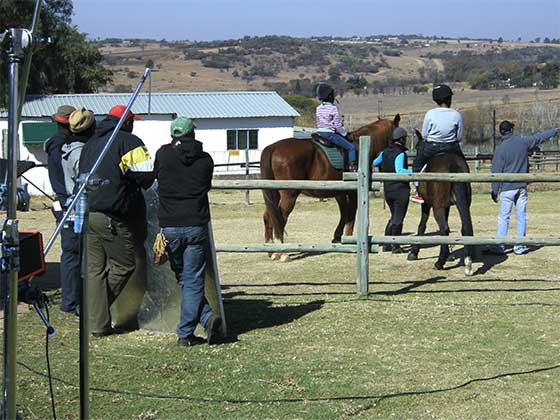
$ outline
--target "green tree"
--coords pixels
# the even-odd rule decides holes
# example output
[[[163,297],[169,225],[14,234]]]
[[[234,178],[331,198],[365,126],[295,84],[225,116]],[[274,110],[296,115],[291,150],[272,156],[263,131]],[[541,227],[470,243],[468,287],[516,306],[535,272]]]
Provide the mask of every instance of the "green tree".
[[[38,32],[42,34],[53,38],[53,43],[36,51],[33,56],[27,93],[32,94],[65,93],[85,93],[94,92],[103,87],[111,80],[112,73],[102,66],[103,56],[97,47],[86,40],[86,36],[78,31],[76,27],[71,25],[71,17],[73,9],[72,0],[46,0],[43,4],[39,23]],[[35,2],[35,0],[1,0],[0,5],[0,31],[12,27],[30,28]],[[7,103],[7,63],[4,56],[0,64],[0,105]]]
[[[315,108],[319,103],[314,99],[309,98],[302,95],[293,94],[283,96],[283,99],[296,109],[300,113],[300,117],[296,119],[296,124],[304,126],[315,126]]]

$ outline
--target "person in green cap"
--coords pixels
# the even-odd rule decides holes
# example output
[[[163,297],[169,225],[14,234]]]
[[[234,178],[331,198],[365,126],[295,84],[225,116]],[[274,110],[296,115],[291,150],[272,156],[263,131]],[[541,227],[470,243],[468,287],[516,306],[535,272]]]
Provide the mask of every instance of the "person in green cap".
[[[161,147],[156,154],[154,172],[158,185],[159,206],[158,213],[159,222],[168,244],[168,251],[170,264],[180,286],[182,295],[180,320],[177,327],[178,345],[182,347],[188,347],[204,343],[213,344],[222,339],[221,318],[213,312],[204,295],[204,279],[209,246],[209,237],[208,224],[210,220],[208,193],[211,187],[214,164],[210,155],[203,151],[202,143],[195,139],[195,125],[190,118],[178,117],[171,124],[171,143]],[[195,335],[194,331],[198,323],[204,326],[206,334],[206,340]]]

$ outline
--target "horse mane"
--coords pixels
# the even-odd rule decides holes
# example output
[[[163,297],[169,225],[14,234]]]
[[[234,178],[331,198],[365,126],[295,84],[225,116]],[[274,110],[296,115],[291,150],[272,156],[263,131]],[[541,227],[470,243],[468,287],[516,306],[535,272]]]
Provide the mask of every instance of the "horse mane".
[[[400,120],[400,116],[398,113],[393,120],[379,118],[378,120],[361,127],[349,133],[348,139],[357,146],[359,143],[359,136],[370,136],[372,140],[370,152],[371,157],[374,157],[381,151],[389,145],[391,133],[394,127],[398,126]]]

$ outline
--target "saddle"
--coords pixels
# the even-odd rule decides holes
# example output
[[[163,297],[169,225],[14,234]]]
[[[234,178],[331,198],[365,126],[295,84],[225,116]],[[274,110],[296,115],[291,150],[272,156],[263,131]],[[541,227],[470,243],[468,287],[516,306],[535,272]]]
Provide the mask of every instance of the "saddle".
[[[316,132],[311,134],[311,141],[315,143],[322,150],[333,167],[338,170],[343,170],[347,169],[348,165],[347,158],[347,153],[329,140],[321,136],[319,133]]]

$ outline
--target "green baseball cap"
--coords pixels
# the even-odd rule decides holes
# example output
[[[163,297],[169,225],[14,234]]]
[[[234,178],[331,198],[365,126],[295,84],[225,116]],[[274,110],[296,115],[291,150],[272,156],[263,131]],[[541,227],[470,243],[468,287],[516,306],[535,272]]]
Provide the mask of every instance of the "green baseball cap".
[[[178,138],[192,133],[196,127],[191,119],[187,117],[177,117],[171,124],[170,130],[172,138]]]

